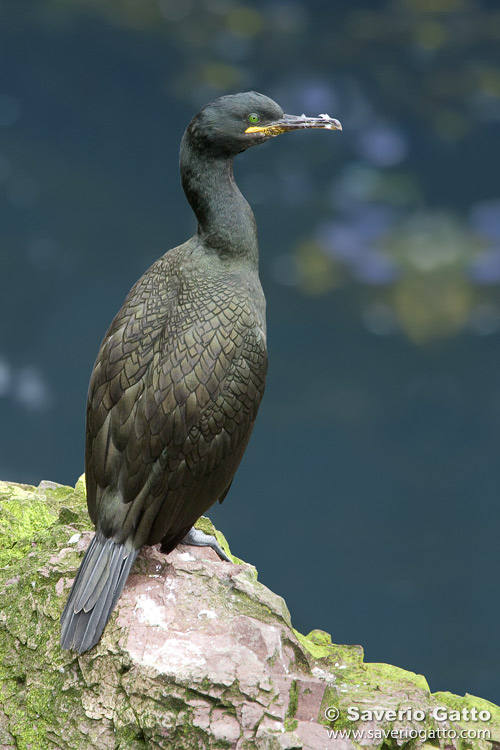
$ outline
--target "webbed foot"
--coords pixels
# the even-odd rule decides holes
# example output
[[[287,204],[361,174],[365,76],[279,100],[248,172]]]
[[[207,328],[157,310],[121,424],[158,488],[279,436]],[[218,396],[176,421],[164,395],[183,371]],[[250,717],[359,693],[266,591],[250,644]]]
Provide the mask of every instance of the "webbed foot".
[[[227,555],[223,550],[214,535],[207,534],[193,526],[188,533],[183,538],[180,543],[183,544],[202,547],[205,546],[211,547],[219,556],[222,560],[231,562]]]

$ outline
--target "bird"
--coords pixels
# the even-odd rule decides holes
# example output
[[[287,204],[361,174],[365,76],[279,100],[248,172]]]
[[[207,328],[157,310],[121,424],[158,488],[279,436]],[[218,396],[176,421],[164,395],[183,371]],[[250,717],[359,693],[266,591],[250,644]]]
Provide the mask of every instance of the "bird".
[[[255,91],[222,96],[203,107],[188,124],[180,145],[180,170],[182,187],[197,220],[197,231],[189,240],[165,253],[136,282],[106,332],[91,375],[87,400],[85,467],[88,512],[96,530],[78,570],[61,617],[61,647],[84,653],[98,642],[121,593],[138,552],[145,545],[161,544],[161,552],[170,553],[179,543],[212,546],[223,560],[228,559],[215,538],[192,527],[214,503],[225,499],[250,438],[264,390],[267,367],[265,299],[259,278],[256,222],[250,206],[234,182],[233,161],[239,153],[288,131],[321,129],[342,130],[339,121],[325,114],[313,117],[287,115],[275,101]]]

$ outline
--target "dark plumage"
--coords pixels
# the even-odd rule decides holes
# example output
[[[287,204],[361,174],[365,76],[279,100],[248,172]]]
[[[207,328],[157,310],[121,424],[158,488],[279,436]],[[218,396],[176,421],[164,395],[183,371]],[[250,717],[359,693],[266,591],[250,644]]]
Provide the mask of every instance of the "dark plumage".
[[[223,501],[249,440],[263,393],[267,364],[265,321],[265,301],[258,275],[258,250],[253,212],[233,181],[232,162],[236,154],[279,133],[298,128],[341,128],[338,122],[324,115],[316,118],[286,116],[277,104],[261,94],[252,92],[223,97],[203,108],[191,121],[181,142],[180,165],[183,188],[198,220],[198,234],[158,259],[132,289],[104,337],[91,377],[87,406],[86,461],[87,503],[96,533],[78,571],[61,620],[61,647],[85,652],[99,640],[141,546],[161,542],[163,551],[169,552],[184,538],[198,518],[218,500]]]

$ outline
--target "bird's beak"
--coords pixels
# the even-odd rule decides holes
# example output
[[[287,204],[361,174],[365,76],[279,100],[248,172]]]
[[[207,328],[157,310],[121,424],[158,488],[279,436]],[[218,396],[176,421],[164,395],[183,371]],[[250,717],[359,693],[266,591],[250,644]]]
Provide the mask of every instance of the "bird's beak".
[[[266,136],[275,136],[288,131],[303,129],[317,129],[342,130],[341,123],[337,120],[328,116],[327,114],[322,114],[317,117],[308,117],[304,115],[299,116],[289,115],[285,114],[282,118],[270,123],[248,127],[244,132],[249,134],[256,133],[261,133]]]

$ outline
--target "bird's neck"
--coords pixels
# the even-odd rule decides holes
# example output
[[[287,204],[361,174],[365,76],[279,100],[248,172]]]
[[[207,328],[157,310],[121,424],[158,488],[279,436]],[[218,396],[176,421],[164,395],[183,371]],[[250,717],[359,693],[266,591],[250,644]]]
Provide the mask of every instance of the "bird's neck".
[[[233,174],[233,160],[226,157],[201,157],[188,149],[181,149],[181,171],[182,185],[187,198],[198,220],[198,235],[207,252],[213,252],[226,262],[244,263],[257,270],[258,263],[258,250],[256,226],[254,215],[248,203],[236,185]]]

